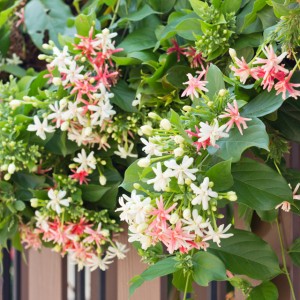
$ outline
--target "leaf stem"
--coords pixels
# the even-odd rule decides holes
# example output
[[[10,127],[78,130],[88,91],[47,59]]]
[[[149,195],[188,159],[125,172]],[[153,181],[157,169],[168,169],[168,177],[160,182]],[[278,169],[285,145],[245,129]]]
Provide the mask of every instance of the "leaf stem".
[[[186,281],[184,293],[183,300],[186,300],[188,287],[189,282],[189,278],[191,274],[189,271],[187,277]]]
[[[109,27],[112,28],[112,26],[114,23],[117,16],[118,11],[120,3],[120,0],[118,0],[116,5],[115,8],[113,16]]]
[[[288,269],[287,268],[286,260],[285,255],[285,251],[283,242],[282,235],[279,223],[277,217],[276,222],[277,228],[280,244],[282,259],[283,266],[283,270],[286,276],[290,287],[292,299],[295,300],[296,300],[295,294],[293,286]]]

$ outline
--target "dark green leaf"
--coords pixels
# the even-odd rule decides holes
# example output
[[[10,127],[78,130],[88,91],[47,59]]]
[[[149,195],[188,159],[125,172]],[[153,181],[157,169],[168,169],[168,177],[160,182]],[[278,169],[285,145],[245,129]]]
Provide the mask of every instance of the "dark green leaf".
[[[235,13],[240,9],[242,2],[242,0],[234,0],[236,1],[228,0],[224,0],[222,4],[221,5],[221,12],[225,13],[229,13],[233,12]]]
[[[258,300],[256,299],[263,300],[278,300],[279,295],[278,292],[277,287],[271,282],[264,282],[259,285],[253,288],[247,298],[247,300]]]
[[[295,240],[290,247],[288,252],[293,262],[296,266],[300,267],[300,238],[299,238]]]
[[[25,208],[26,207],[24,202],[20,200],[18,200],[14,202],[14,208],[18,211],[23,211]]]
[[[155,278],[164,276],[173,273],[177,270],[176,264],[179,263],[173,258],[175,257],[169,257],[165,259],[164,259],[153,265],[152,265],[146,269],[143,273],[135,277],[131,282],[130,291],[130,295],[132,295],[136,289],[137,288],[142,285],[145,281],[151,280]]]
[[[188,136],[185,130],[183,129],[181,121],[179,116],[175,111],[171,109],[170,117],[170,121],[176,128],[184,139],[189,143],[191,143],[191,139]]]
[[[173,277],[172,284],[180,291],[184,292],[185,288],[186,288],[187,274],[186,272],[185,274],[183,270],[179,270],[174,273],[173,272]],[[192,292],[192,278],[191,276],[187,279],[189,280],[187,288],[187,292]]]
[[[266,280],[272,278],[281,273],[277,256],[269,245],[259,237],[252,233],[247,231],[233,229],[229,231],[235,235],[231,237],[222,240],[220,248],[215,243],[211,243],[208,251],[211,252],[220,258],[224,263],[227,269],[236,274],[243,274],[255,279]]]
[[[81,189],[82,193],[82,198],[84,201],[91,202],[99,202],[102,198],[111,188],[107,186],[103,186],[94,184],[90,184],[86,185],[82,185],[80,189]]]
[[[176,2],[176,0],[160,1],[162,0],[147,0],[147,1],[151,6],[154,10],[162,13],[166,13],[171,10],[174,6]]]
[[[238,202],[242,203],[256,210],[270,210],[276,208],[274,207],[284,201],[292,201],[292,192],[284,178],[272,169],[266,165],[250,159],[244,158],[240,162],[233,165],[232,168],[232,173],[234,180],[234,190],[236,191],[238,198]]]
[[[268,134],[267,134],[264,123],[260,120],[256,118],[252,118],[252,121],[248,121],[247,124],[250,127],[243,131],[243,135],[241,135],[237,128],[230,129],[230,133],[228,138],[223,138],[217,142],[220,148],[217,153],[218,156],[225,160],[232,159],[233,163],[239,160],[243,152],[247,149],[251,147],[255,147],[264,149],[268,151],[269,139]]]
[[[210,181],[214,182],[213,190],[218,191],[223,191],[229,189],[233,184],[233,178],[231,174],[231,160],[227,160],[216,164],[212,167],[206,172],[205,176],[209,177]]]
[[[96,19],[96,15],[93,13],[89,15],[81,14],[79,14],[75,19],[75,26],[77,30],[77,33],[82,36],[88,36],[89,34],[89,32],[94,23]]]
[[[225,87],[225,84],[223,79],[223,75],[219,68],[216,66],[212,64],[211,64],[208,70],[206,77],[206,81],[208,81],[206,87],[208,90],[208,92],[206,94],[210,99],[222,89],[226,88]]]
[[[193,268],[194,272],[193,273],[193,277],[197,284],[203,286],[207,286],[211,281],[215,281],[226,280],[226,270],[224,265],[222,261],[216,256],[210,253],[201,251],[197,253],[193,256],[193,263],[194,267]]]
[[[271,113],[277,110],[284,102],[281,95],[280,94],[276,96],[276,92],[277,91],[273,90],[269,92],[265,90],[265,91],[262,92],[241,109],[241,115],[249,117],[261,117]]]
[[[20,186],[26,189],[34,189],[43,186],[44,183],[46,178],[43,176],[38,176],[38,175],[23,173],[19,172],[14,174],[13,174],[12,178],[15,183],[16,183]]]

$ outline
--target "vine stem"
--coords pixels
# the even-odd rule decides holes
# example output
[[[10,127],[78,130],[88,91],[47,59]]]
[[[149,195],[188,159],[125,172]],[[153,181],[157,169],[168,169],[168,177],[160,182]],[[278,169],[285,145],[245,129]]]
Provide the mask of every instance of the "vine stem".
[[[187,291],[189,282],[189,278],[191,274],[190,271],[187,276],[187,280],[186,281],[184,293],[183,300],[184,300],[188,299],[186,298],[187,294]]]
[[[118,0],[116,5],[115,8],[113,16],[110,24],[110,29],[114,23],[117,16],[118,11],[120,4],[120,0]]]
[[[276,222],[277,228],[280,244],[282,258],[283,266],[283,270],[287,278],[290,288],[293,300],[296,300],[295,294],[293,286],[288,269],[287,268],[286,260],[285,255],[285,251],[282,236],[280,226],[277,217]]]

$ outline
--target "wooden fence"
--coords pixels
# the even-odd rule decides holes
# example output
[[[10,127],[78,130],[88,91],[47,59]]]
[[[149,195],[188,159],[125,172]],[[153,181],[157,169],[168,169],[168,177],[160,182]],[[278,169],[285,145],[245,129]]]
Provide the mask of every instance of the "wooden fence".
[[[4,250],[4,258],[3,262],[4,270],[0,284],[0,300],[127,300],[129,296],[129,279],[145,270],[146,265],[140,262],[140,258],[132,247],[128,245],[131,250],[125,260],[116,261],[107,272],[95,271],[91,273],[87,271],[76,272],[75,267],[68,262],[67,258],[61,259],[59,255],[45,248],[41,253],[31,250],[25,253],[27,262],[25,263],[20,254],[12,249],[8,252]],[[161,278],[146,283],[139,288],[131,298],[131,300],[180,300],[180,295],[169,287],[167,278]],[[288,245],[296,238],[300,236],[300,216],[284,213],[280,213],[280,220],[286,240],[283,242]],[[194,300],[229,300],[225,283],[212,283],[208,288],[196,288]],[[279,259],[281,259],[279,242],[276,231],[275,225],[254,220],[253,225],[253,231],[269,242],[278,255]],[[273,279],[279,290],[279,300],[291,300],[287,280],[283,275]],[[296,297],[300,299],[300,269],[292,266],[288,258],[288,265],[294,285]],[[292,152],[288,159],[291,167],[300,169],[300,146],[295,144]],[[234,300],[244,300],[243,295],[236,291]],[[127,243],[127,235],[125,231],[120,237],[122,242]],[[243,229],[243,221],[237,219],[236,226]]]

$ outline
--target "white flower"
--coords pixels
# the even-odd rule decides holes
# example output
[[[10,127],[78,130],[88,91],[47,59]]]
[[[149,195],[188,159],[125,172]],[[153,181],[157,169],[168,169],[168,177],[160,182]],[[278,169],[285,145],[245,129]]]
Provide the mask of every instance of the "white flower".
[[[78,157],[76,157],[72,160],[75,162],[79,164],[81,164],[80,165],[77,170],[78,172],[83,170],[87,172],[91,169],[96,169],[96,160],[94,156],[94,151],[90,152],[88,156],[86,155],[86,151],[83,149],[82,148],[81,153],[78,153]]]
[[[12,107],[10,108],[14,110],[22,104],[22,102],[20,100],[14,99],[10,101],[9,104],[9,106]]]
[[[146,146],[141,149],[148,155],[151,156],[153,155],[158,156],[162,156],[161,148],[162,147],[156,144],[149,141],[145,140],[147,139],[141,138],[142,143]]]
[[[66,46],[65,45],[62,51],[60,51],[57,47],[53,47],[53,54],[54,58],[50,64],[49,65],[53,67],[58,67],[59,71],[62,68],[66,68],[66,65],[72,64],[71,63],[72,58],[70,56],[68,52],[68,47]]]
[[[136,99],[132,101],[132,106],[136,106],[140,105],[141,101],[141,94],[140,93],[136,95]]]
[[[167,172],[162,172],[162,167],[160,162],[158,162],[155,169],[155,167],[152,167],[153,172],[155,173],[156,177],[147,181],[147,184],[153,184],[154,190],[159,192],[160,191],[165,191],[168,186],[170,181],[170,177]]]
[[[84,66],[77,67],[77,65],[75,61],[71,61],[71,62],[68,67],[62,67],[60,68],[60,72],[65,74],[66,76],[64,80],[62,83],[64,86],[68,84],[70,81],[70,83],[74,83],[75,81],[79,81],[84,79],[84,75],[80,74],[84,67]]]
[[[19,56],[15,53],[13,53],[11,58],[6,58],[6,63],[12,65],[17,65],[22,64],[22,61]]]
[[[14,163],[10,163],[8,166],[8,170],[7,170],[9,174],[13,174],[16,170],[16,167]]]
[[[217,243],[218,247],[220,247],[221,238],[228,238],[234,235],[230,233],[225,233],[230,229],[231,225],[230,223],[224,230],[224,224],[223,224],[218,227],[217,231],[214,231],[214,230],[210,224],[207,231],[204,233],[206,233],[206,237],[203,238],[203,241],[206,241],[211,240],[216,243]]]
[[[170,178],[171,177],[175,176],[178,180],[178,184],[184,184],[184,179],[189,178],[194,181],[197,177],[193,174],[199,170],[195,168],[191,169],[188,168],[193,164],[194,159],[187,156],[184,156],[184,157],[181,164],[179,165],[177,164],[175,159],[169,160],[164,163],[168,170],[166,171]]]
[[[109,100],[105,100],[97,103],[99,104],[97,105],[89,105],[88,108],[89,110],[94,112],[91,116],[91,123],[93,126],[97,125],[102,126],[104,121],[107,120],[107,121],[111,119],[111,117],[117,112],[113,110],[113,106],[110,104]]]
[[[215,198],[218,197],[218,193],[211,190],[213,189],[209,188],[209,178],[207,177],[205,177],[199,188],[193,183],[192,182],[191,187],[193,191],[197,196],[192,200],[192,204],[195,205],[202,204],[203,211],[208,209],[208,203],[211,198]]]
[[[115,246],[116,247],[109,246],[107,251],[107,255],[105,255],[109,258],[113,258],[117,256],[118,259],[124,259],[126,256],[126,254],[129,250],[125,244],[120,243],[116,241]]]
[[[183,156],[184,152],[184,150],[180,147],[179,147],[175,149],[174,150],[173,152],[175,157],[179,157]]]
[[[60,214],[61,212],[61,205],[64,206],[68,207],[71,201],[69,198],[65,199],[63,199],[66,195],[66,191],[60,190],[59,191],[57,190],[50,189],[48,192],[48,196],[50,200],[47,204],[47,208],[49,208],[49,207],[53,210],[57,212],[57,214]]]
[[[198,140],[198,142],[203,142],[208,139],[210,139],[210,143],[213,147],[214,146],[216,145],[216,141],[223,137],[227,137],[230,135],[229,134],[224,132],[225,128],[226,130],[227,125],[225,124],[219,127],[218,120],[216,119],[214,119],[214,121],[213,125],[210,125],[206,123],[202,122],[200,122],[200,133],[201,137]]]
[[[43,231],[48,232],[49,228],[48,220],[48,216],[42,214],[40,211],[36,210],[35,213],[36,225],[37,227],[42,229]]]
[[[90,269],[90,271],[93,271],[99,268],[103,271],[107,270],[109,267],[108,265],[112,263],[113,262],[110,258],[106,256],[103,258],[102,258],[95,254],[92,254],[92,256],[88,258],[87,259],[87,265]]]
[[[96,36],[98,39],[98,41],[96,41],[94,47],[100,45],[102,50],[103,54],[106,54],[108,50],[115,50],[114,43],[110,40],[117,36],[117,33],[110,33],[109,29],[106,28],[102,30],[102,33],[96,34]]]
[[[133,154],[132,152],[134,145],[134,143],[130,143],[130,146],[126,145],[127,146],[123,147],[119,145],[118,146],[118,150],[120,151],[116,151],[113,153],[117,155],[121,158],[126,159],[128,157],[137,157],[137,154]]]
[[[152,134],[153,130],[152,126],[148,125],[143,125],[142,127],[141,125],[141,130],[143,134],[150,136]]]
[[[48,124],[48,120],[46,119],[44,119],[42,123],[40,121],[38,117],[39,116],[34,116],[34,124],[30,124],[27,129],[29,131],[36,131],[36,135],[40,137],[40,138],[44,140],[46,139],[46,135],[45,132],[50,133],[54,132],[55,130],[53,126],[49,126]]]
[[[54,104],[50,104],[49,107],[53,112],[54,113],[49,114],[47,118],[47,119],[52,120],[53,118],[56,122],[56,128],[59,128],[63,122],[64,121],[63,116],[63,107],[61,107],[58,101],[54,101],[56,102]]]
[[[193,209],[192,213],[192,217],[194,218],[189,218],[186,220],[182,219],[182,222],[187,225],[183,229],[189,233],[192,231],[197,235],[201,237],[203,237],[204,236],[203,231],[203,229],[208,227],[209,226],[209,222],[208,218],[205,222],[204,219],[199,214],[197,209]]]
[[[130,197],[124,194],[119,199],[120,208],[116,209],[116,212],[120,211],[121,212],[120,216],[120,220],[125,221],[128,223],[134,222],[136,224],[140,224],[144,223],[147,219],[149,213],[153,208],[151,205],[151,199],[148,197],[142,200],[143,195],[138,195],[135,190],[133,190]],[[126,202],[126,204],[124,200],[128,201]]]
[[[141,247],[143,250],[147,250],[152,244],[152,241],[150,236],[142,233],[136,228],[138,227],[134,225],[130,225],[128,229],[129,229],[129,236],[128,241],[131,243],[135,241],[137,241],[141,243]]]

